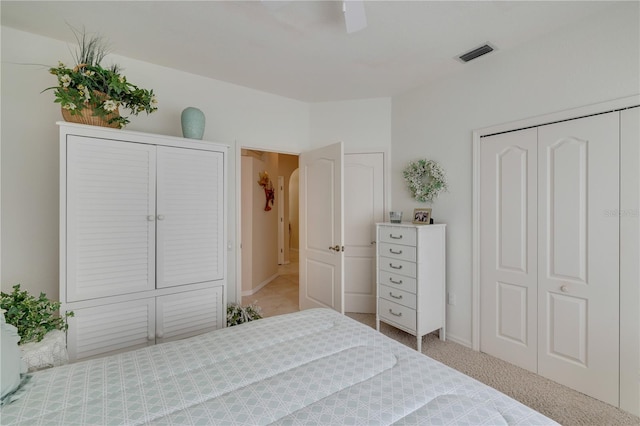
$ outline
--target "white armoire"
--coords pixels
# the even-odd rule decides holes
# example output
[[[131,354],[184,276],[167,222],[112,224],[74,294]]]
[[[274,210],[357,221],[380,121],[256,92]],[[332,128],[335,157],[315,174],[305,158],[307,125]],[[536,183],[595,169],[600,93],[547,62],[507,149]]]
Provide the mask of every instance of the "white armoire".
[[[225,323],[226,275],[226,146],[208,142],[60,122],[60,298],[63,311],[73,311],[74,315],[69,321],[67,345],[71,361],[99,356],[191,336],[222,327]]]
[[[625,108],[482,136],[479,146],[479,248],[480,350],[525,368],[601,400],[634,412],[638,409],[638,380],[622,372],[639,372],[637,315],[627,309],[638,304],[637,278],[638,166],[638,138],[624,128],[637,129],[640,125],[638,108]],[[623,266],[635,257],[636,270]],[[635,324],[625,324],[624,318],[637,320]]]

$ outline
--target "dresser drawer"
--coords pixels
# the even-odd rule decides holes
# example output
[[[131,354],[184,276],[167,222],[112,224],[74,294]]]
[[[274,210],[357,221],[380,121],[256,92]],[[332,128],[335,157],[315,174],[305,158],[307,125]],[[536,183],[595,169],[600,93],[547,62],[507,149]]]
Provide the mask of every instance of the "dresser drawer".
[[[381,242],[385,242],[412,246],[416,246],[416,230],[413,228],[400,227],[388,226],[379,226],[379,239]]]
[[[379,268],[386,271],[391,272],[402,275],[415,278],[416,276],[416,263],[414,262],[404,261],[386,257],[379,257]]]
[[[394,302],[413,309],[416,309],[416,294],[400,290],[384,285],[380,285],[379,290],[380,292],[379,297],[386,299],[392,302]]]
[[[409,261],[414,262],[416,261],[416,247],[389,243],[381,243],[378,249],[380,256],[383,256],[396,259]]]
[[[378,300],[378,310],[380,319],[389,321],[397,324],[415,332],[416,328],[416,312],[415,310],[390,301],[380,298]]]
[[[384,285],[388,285],[389,287],[416,294],[416,289],[417,287],[415,278],[408,277],[404,276],[391,272],[381,270],[379,273],[379,284]]]

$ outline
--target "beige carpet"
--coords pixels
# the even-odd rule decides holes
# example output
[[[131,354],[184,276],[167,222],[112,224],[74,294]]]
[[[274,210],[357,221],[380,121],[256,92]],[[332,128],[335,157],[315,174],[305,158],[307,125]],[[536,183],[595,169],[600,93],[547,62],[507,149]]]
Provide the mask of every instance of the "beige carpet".
[[[618,425],[640,425],[640,418],[627,413],[607,404],[508,363],[483,353],[477,352],[456,343],[440,341],[435,333],[424,337],[422,348],[423,353],[504,393],[566,426],[577,425],[611,426]],[[412,348],[416,347],[415,337],[385,324],[381,324],[381,332],[390,337]],[[348,316],[375,329],[375,315],[349,313]]]

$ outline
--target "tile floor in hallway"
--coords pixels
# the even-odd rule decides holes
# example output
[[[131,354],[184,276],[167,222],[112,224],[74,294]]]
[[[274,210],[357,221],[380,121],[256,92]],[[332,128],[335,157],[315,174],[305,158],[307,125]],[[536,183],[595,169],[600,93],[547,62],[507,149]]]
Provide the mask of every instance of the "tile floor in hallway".
[[[255,303],[261,308],[263,317],[268,317],[298,311],[299,301],[299,274],[298,251],[290,250],[290,263],[278,267],[278,276],[268,284],[256,293],[242,298],[242,303],[245,304]]]

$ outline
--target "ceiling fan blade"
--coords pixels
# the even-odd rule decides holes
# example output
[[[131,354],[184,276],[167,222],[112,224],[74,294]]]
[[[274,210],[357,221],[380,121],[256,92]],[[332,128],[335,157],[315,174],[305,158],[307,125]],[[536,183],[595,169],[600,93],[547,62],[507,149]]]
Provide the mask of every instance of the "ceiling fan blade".
[[[349,34],[359,31],[365,28],[367,25],[366,15],[364,5],[364,0],[343,0],[343,10],[345,17],[346,29]]]

